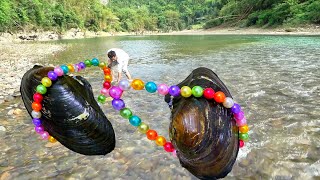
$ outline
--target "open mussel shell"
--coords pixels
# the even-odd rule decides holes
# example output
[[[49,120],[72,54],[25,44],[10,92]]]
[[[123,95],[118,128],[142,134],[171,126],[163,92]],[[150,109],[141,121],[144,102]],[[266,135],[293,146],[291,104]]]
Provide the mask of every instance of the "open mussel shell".
[[[62,76],[58,78],[58,80],[53,82],[51,87],[47,88],[47,92],[44,96],[42,103],[41,118],[44,129],[62,144],[66,147],[78,153],[86,155],[104,155],[112,151],[115,146],[115,136],[113,128],[110,122],[104,114],[94,98],[90,84],[83,78],[79,76],[74,77],[66,76]],[[33,97],[33,95],[36,91],[37,85],[41,84],[41,79],[46,76],[49,71],[54,69],[47,67],[35,66],[24,74],[21,84],[20,90],[24,104],[31,117]]]
[[[226,108],[221,104],[216,103],[214,100],[208,100],[203,97],[197,98],[192,96],[188,98],[180,97],[173,98],[167,95],[165,100],[168,102],[171,101],[172,107],[171,123],[169,131],[171,140],[177,151],[177,155],[180,161],[181,165],[194,175],[200,179],[216,179],[224,177],[231,171],[239,150],[238,129],[234,120],[231,110]],[[204,89],[209,87],[213,88],[215,92],[220,91],[224,92],[227,97],[232,97],[228,89],[214,72],[206,68],[197,68],[182,82],[177,85],[181,88],[183,86],[188,86],[191,88],[195,86],[200,86]]]

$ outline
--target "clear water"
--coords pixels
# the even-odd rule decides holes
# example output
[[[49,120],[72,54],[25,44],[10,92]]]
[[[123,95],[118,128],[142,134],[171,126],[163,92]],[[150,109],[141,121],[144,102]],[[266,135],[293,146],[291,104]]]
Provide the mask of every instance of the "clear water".
[[[172,85],[178,83],[187,77],[193,69],[202,66],[209,68],[216,72],[229,89],[235,100],[241,104],[246,115],[250,129],[250,140],[244,148],[240,149],[238,157],[233,169],[225,179],[320,179],[320,37],[314,36],[231,36],[195,35],[193,36],[171,36],[115,37],[60,41],[55,42],[68,45],[67,50],[40,63],[57,65],[67,63],[74,63],[95,57],[106,61],[106,52],[109,48],[118,47],[127,51],[130,55],[129,70],[134,78]],[[51,147],[34,133],[32,122],[24,109],[21,116],[13,118],[5,115],[5,109],[1,109],[1,120],[6,122],[7,131],[0,139],[0,173],[11,179],[31,179],[35,178],[70,179],[197,179],[180,165],[178,159],[169,154],[142,135],[116,112],[110,107],[110,103],[101,107],[112,123],[116,133],[116,150],[105,156],[86,156],[75,153],[57,143]],[[131,91],[123,96],[127,105],[148,124],[160,134],[168,138],[168,131],[170,112],[161,95]],[[99,93],[103,79],[102,74],[98,68],[91,68],[80,74],[89,80],[93,87],[95,95]],[[14,103],[21,106],[21,99],[17,99]]]

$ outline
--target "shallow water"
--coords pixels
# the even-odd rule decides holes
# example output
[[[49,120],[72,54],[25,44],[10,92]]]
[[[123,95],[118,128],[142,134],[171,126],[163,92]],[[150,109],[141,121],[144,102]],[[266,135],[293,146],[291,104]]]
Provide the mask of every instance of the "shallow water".
[[[106,50],[116,46],[125,49],[132,58],[129,64],[129,69],[133,77],[140,78],[145,81],[153,81],[157,83],[177,84],[188,76],[193,69],[202,66],[212,69],[228,87],[234,98],[242,107],[246,115],[250,129],[250,140],[245,147],[239,150],[239,155],[233,169],[225,179],[320,179],[320,37],[312,36],[307,37],[297,36],[226,36],[198,35],[196,36],[169,36],[115,37],[62,41],[55,42],[68,45],[67,50],[39,63],[60,65],[66,63],[75,63],[88,58],[97,57],[101,60],[106,60]],[[35,178],[70,179],[197,179],[180,165],[178,159],[166,152],[142,135],[116,112],[110,107],[110,103],[101,107],[113,125],[116,133],[116,150],[105,156],[86,156],[75,153],[57,143],[53,146],[39,139],[38,135],[33,132],[33,126],[30,118],[25,110],[18,116],[7,116],[6,106],[14,106],[23,107],[20,99],[2,105],[0,115],[1,125],[7,128],[6,133],[2,133],[0,139],[0,174],[9,179],[31,179]],[[168,138],[170,111],[160,95],[131,91],[124,95],[126,104],[136,114],[160,134]],[[80,74],[89,80],[97,97],[103,78],[102,74],[98,68],[91,68]]]

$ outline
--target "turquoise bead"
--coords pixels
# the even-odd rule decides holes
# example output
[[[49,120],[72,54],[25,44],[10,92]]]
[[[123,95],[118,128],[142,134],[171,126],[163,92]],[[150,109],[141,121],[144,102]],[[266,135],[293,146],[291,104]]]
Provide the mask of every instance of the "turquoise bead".
[[[65,74],[67,74],[69,72],[69,68],[65,65],[62,65],[60,66],[64,73]]]
[[[145,88],[147,92],[152,93],[156,92],[157,90],[157,85],[153,82],[148,82],[147,84],[146,82]]]
[[[129,119],[130,124],[134,126],[139,126],[141,123],[141,119],[137,116],[131,116]]]
[[[100,65],[99,64],[99,60],[97,58],[93,58],[91,61],[91,65],[96,66]]]

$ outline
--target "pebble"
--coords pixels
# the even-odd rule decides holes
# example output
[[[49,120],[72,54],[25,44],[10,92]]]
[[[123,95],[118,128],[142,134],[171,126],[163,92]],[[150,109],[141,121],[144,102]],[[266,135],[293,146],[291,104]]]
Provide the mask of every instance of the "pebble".
[[[7,114],[7,115],[12,116],[14,113],[14,109],[13,109],[9,110],[9,112]]]
[[[0,131],[4,131],[5,133],[6,129],[4,126],[3,126],[0,126]]]
[[[15,109],[13,113],[15,115],[20,115],[22,112],[22,110],[20,109]]]

